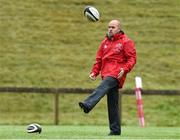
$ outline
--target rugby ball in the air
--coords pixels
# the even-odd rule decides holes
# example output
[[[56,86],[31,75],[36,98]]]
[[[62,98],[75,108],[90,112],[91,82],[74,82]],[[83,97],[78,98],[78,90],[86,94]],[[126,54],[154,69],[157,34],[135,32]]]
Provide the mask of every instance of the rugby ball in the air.
[[[84,10],[84,15],[89,21],[94,22],[95,22],[99,21],[100,17],[99,11],[94,7],[92,6],[86,6]]]
[[[33,123],[33,124],[28,125],[27,130],[28,133],[39,133],[40,134],[42,130],[42,127],[38,124],[37,123]]]

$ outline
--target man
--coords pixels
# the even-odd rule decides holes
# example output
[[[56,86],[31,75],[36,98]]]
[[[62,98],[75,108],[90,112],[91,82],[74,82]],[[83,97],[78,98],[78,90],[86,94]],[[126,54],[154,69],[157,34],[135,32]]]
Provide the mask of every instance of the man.
[[[122,30],[121,29],[121,25],[119,20],[113,20],[109,22],[108,27],[108,32],[105,38],[102,42],[96,55],[96,61],[91,71],[90,76],[89,76],[91,80],[95,80],[99,73],[101,73],[102,81],[98,87],[93,91],[93,93],[82,102],[79,102],[79,106],[82,108],[85,113],[89,113],[105,94],[107,94],[107,101],[108,111],[109,123],[110,131],[109,135],[120,135],[121,133],[121,125],[119,113],[119,98],[118,89],[122,87],[126,77],[127,73],[131,71],[136,62],[136,52],[134,46],[134,42],[126,36]]]

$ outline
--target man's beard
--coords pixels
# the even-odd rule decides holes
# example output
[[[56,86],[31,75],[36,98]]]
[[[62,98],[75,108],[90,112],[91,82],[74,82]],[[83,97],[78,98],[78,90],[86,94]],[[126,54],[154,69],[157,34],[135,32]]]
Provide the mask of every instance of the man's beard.
[[[112,32],[108,32],[107,35],[107,36],[110,40],[111,38],[112,40],[113,34]]]

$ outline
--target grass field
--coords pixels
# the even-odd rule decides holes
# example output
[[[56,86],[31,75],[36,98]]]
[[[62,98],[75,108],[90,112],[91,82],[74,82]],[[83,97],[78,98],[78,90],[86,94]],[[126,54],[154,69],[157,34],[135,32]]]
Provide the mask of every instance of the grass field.
[[[0,0],[0,86],[37,87],[69,87],[94,88],[100,83],[100,77],[94,82],[90,81],[88,77],[91,67],[94,62],[96,52],[107,31],[107,25],[109,21],[115,18],[121,19],[123,29],[127,35],[135,41],[137,53],[137,63],[134,69],[127,77],[124,87],[124,89],[134,89],[134,76],[142,76],[144,89],[180,89],[180,62],[179,64],[180,56],[180,0],[95,0]],[[46,124],[53,124],[53,96],[26,94],[13,95],[7,94],[0,94],[0,124],[22,124],[36,120],[41,123]],[[149,97],[143,97],[145,117],[148,126],[180,126],[180,108],[179,104],[180,100],[180,96],[168,97],[155,96]],[[77,94],[75,95],[62,95],[60,98],[60,120],[62,124],[78,125],[83,124],[97,124],[107,125],[107,112],[105,103],[105,99],[97,106],[88,119],[80,111],[77,105],[78,101],[83,99],[86,96]],[[129,126],[133,125],[137,126],[136,107],[135,97],[123,97],[123,125]],[[86,5],[93,5],[101,12],[101,18],[100,22],[94,23],[89,23],[83,16],[83,10]],[[100,119],[102,115],[104,115],[104,119]],[[172,122],[169,118],[173,118]],[[73,118],[79,118],[74,120]]]
[[[147,139],[169,139],[167,140],[174,139],[180,139],[180,127],[149,127],[145,128],[135,127],[122,127],[122,135],[120,136],[106,136],[109,132],[107,127],[105,126],[95,126],[97,125],[91,126],[69,126],[65,125],[59,126],[42,126],[43,130],[41,134],[30,134],[26,132],[26,127],[28,126],[22,125],[24,126],[6,125],[1,125],[0,128],[0,139],[125,139],[123,140],[130,139],[136,139],[140,140]]]

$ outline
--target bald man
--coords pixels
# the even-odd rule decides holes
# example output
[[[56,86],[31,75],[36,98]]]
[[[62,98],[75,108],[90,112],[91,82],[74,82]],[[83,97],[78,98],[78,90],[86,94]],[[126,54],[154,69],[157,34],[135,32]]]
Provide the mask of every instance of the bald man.
[[[109,22],[108,27],[108,33],[107,33],[105,38],[101,43],[96,55],[96,61],[93,66],[89,76],[91,80],[96,80],[96,78],[99,74],[100,72],[102,80],[102,81],[99,86],[95,89],[91,95],[87,97],[84,101],[78,103],[80,107],[85,113],[89,113],[101,99],[103,97],[107,94],[107,103],[108,111],[109,125],[110,131],[109,135],[120,135],[121,133],[121,125],[119,113],[119,89],[123,87],[124,82],[126,78],[127,73],[131,71],[134,66],[136,62],[136,51],[134,46],[134,42],[126,36],[124,32],[121,29],[121,24],[119,20],[113,20]]]

